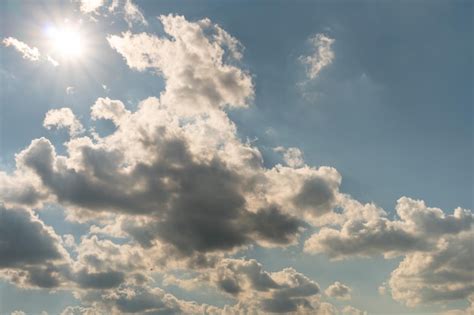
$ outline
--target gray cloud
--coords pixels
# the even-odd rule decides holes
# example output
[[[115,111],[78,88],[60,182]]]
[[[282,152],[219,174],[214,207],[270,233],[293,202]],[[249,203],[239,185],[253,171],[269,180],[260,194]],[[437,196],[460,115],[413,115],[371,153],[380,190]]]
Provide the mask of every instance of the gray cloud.
[[[46,287],[46,288],[58,286],[60,281],[60,269],[59,264],[64,263],[67,254],[61,246],[59,238],[51,229],[47,227],[29,211],[17,208],[13,209],[7,209],[0,205],[0,269],[4,276],[20,285]]]

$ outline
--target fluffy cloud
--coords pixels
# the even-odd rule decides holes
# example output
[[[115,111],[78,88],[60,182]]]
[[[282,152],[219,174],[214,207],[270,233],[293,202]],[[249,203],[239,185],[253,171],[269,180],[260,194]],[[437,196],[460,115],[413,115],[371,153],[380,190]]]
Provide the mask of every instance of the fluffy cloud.
[[[318,76],[322,69],[326,67],[331,64],[334,58],[334,53],[331,46],[334,42],[334,40],[323,34],[317,34],[312,37],[309,40],[314,50],[311,55],[307,56],[301,56],[299,60],[307,66],[307,75],[309,79],[314,79]]]
[[[237,40],[228,34],[217,25],[213,25],[209,20],[205,19],[195,23],[189,22],[183,17],[169,15],[160,17],[164,30],[171,38],[159,37],[145,33],[135,34],[128,32],[124,33],[120,36],[112,36],[108,37],[109,44],[123,56],[131,68],[141,71],[151,69],[162,74],[166,81],[166,89],[162,94],[162,102],[173,104],[186,112],[206,109],[210,107],[222,107],[226,106],[243,107],[247,105],[247,101],[254,96],[253,85],[249,74],[235,66],[224,63],[226,51],[230,52],[229,57],[239,56],[237,50],[239,46]]]
[[[279,148],[287,165],[265,166],[259,149],[239,139],[236,127],[224,110],[229,107],[246,107],[251,101],[254,91],[250,74],[238,66],[243,46],[235,38],[207,19],[191,22],[180,16],[160,16],[166,36],[125,33],[108,37],[108,42],[126,61],[132,69],[157,73],[164,77],[167,85],[159,98],[151,97],[141,101],[135,111],[130,110],[119,100],[100,98],[91,106],[91,120],[106,119],[113,122],[115,130],[105,137],[95,133],[79,135],[84,128],[69,108],[47,112],[44,126],[69,128],[71,138],[65,143],[66,151],[61,155],[47,138],[36,139],[16,156],[16,169],[10,174],[0,172],[0,199],[9,208],[21,206],[32,208],[55,202],[65,209],[67,218],[89,224],[89,232],[76,244],[73,238],[64,235],[64,242],[73,254],[71,259],[62,247],[61,239],[27,210],[3,209],[0,225],[0,236],[7,247],[0,247],[1,275],[21,285],[63,288],[73,290],[84,306],[66,308],[63,314],[92,314],[92,310],[113,313],[182,313],[191,314],[293,313],[337,314],[337,308],[321,300],[318,284],[292,268],[269,273],[255,260],[230,258],[237,252],[255,244],[266,247],[289,246],[297,243],[302,230],[312,225],[320,229],[305,242],[305,252],[325,253],[335,260],[357,256],[403,256],[403,261],[390,277],[389,285],[394,299],[411,305],[438,300],[466,298],[472,290],[472,249],[468,243],[472,236],[472,213],[458,208],[449,216],[440,209],[427,207],[423,202],[405,198],[399,199],[396,209],[398,218],[392,219],[381,209],[372,204],[364,205],[340,193],[341,175],[332,167],[311,167],[305,164],[298,148]],[[181,300],[153,285],[154,268],[161,272],[182,268],[197,275],[197,279],[236,301],[222,308]],[[320,34],[314,38],[315,54],[301,59],[308,65],[308,76],[313,78],[335,58],[330,48],[334,41]],[[326,295],[347,299],[351,289],[337,281],[326,290]],[[18,230],[28,230],[19,238],[13,238],[11,228],[16,225]],[[197,282],[174,279],[181,286],[195,286]],[[341,313],[364,314],[355,308],[345,307]],[[23,241],[27,244],[19,252],[14,247]]]
[[[48,190],[48,198],[70,208],[70,215],[80,219],[95,218],[108,214],[127,215],[120,229],[145,247],[152,247],[161,242],[171,245],[183,254],[192,255],[201,252],[231,251],[251,243],[258,243],[264,246],[285,246],[295,243],[305,220],[314,220],[330,212],[337,199],[340,177],[336,170],[328,167],[314,168],[303,165],[290,167],[279,165],[270,169],[264,167],[259,149],[239,140],[235,126],[221,108],[227,104],[242,106],[253,93],[250,77],[240,69],[225,63],[222,45],[233,51],[238,46],[232,37],[206,19],[192,23],[179,16],[161,17],[166,32],[176,39],[158,38],[144,34],[109,38],[111,45],[124,55],[132,68],[143,62],[151,62],[146,66],[162,70],[167,81],[166,90],[159,99],[151,97],[141,102],[135,112],[128,111],[122,102],[100,97],[91,108],[91,119],[110,119],[117,127],[110,136],[75,137],[81,126],[69,109],[53,110],[46,115],[45,126],[64,126],[70,129],[72,137],[66,144],[68,154],[59,156],[50,141],[44,138],[33,140],[29,147],[17,154],[17,172],[31,173],[40,181],[37,191]],[[183,113],[184,105],[208,109]],[[203,88],[219,92],[211,97]],[[185,92],[178,85],[182,84],[187,80]],[[204,29],[214,31],[214,35],[205,34]],[[202,62],[196,62],[198,56]]]
[[[474,240],[474,231],[471,229],[470,231],[462,232],[458,235],[450,235],[440,239],[437,248],[429,252],[419,252],[408,254],[396,269],[392,272],[389,283],[393,298],[412,306],[422,303],[428,303],[464,299],[474,292],[474,263],[473,259],[474,255],[473,238]]]
[[[16,50],[21,53],[24,59],[27,59],[33,61],[37,61],[40,59],[41,55],[37,47],[31,47],[25,43],[17,39],[12,37],[7,37],[9,38],[4,38],[2,42],[7,47],[11,46]]]
[[[319,285],[302,274],[297,272],[292,268],[286,268],[277,272],[268,272],[264,270],[262,265],[255,260],[233,259],[221,259],[213,268],[204,271],[196,278],[192,280],[182,281],[176,279],[172,280],[179,285],[181,285],[188,289],[196,288],[207,282],[222,292],[238,300],[241,308],[249,309],[253,309],[271,313],[306,312],[316,311],[320,304],[316,298],[320,291]]]
[[[347,219],[339,229],[334,227],[324,227],[305,242],[305,251],[311,253],[325,252],[332,258],[339,259],[354,256],[368,256],[382,254],[388,257],[395,255],[401,255],[407,252],[430,251],[436,248],[439,238],[444,235],[455,234],[472,229],[473,216],[470,210],[458,208],[450,215],[446,215],[441,209],[427,207],[424,202],[404,197],[398,200],[396,208],[400,220],[391,220],[378,210],[370,207],[361,209],[360,213],[371,211],[372,215],[366,214],[365,216],[355,215],[354,210],[349,210]]]
[[[116,100],[112,100],[108,98],[99,98],[91,108],[91,116],[93,120],[100,119],[106,119],[111,120],[117,127],[120,123],[121,119],[127,117],[130,113],[125,107],[121,101]]]
[[[337,281],[331,285],[324,291],[327,296],[335,298],[342,300],[349,300],[351,299],[351,295],[352,289],[349,287]]]
[[[473,280],[473,275],[474,266],[471,259],[474,254],[472,245],[473,233],[473,216],[471,211],[459,208],[455,209],[453,214],[445,214],[441,209],[428,207],[421,201],[403,197],[398,200],[396,208],[399,219],[391,220],[373,206],[364,206],[357,216],[351,206],[359,204],[355,202],[350,203],[346,217],[340,227],[323,227],[320,231],[309,238],[305,244],[305,251],[311,253],[325,253],[334,259],[346,259],[353,256],[362,256],[383,255],[387,258],[395,256],[404,256],[402,262],[392,273],[388,284],[391,290],[393,298],[410,306],[414,306],[418,304],[461,299],[467,298],[474,291]]]
[[[45,128],[50,129],[53,127],[60,128],[67,128],[71,136],[75,136],[83,132],[84,128],[80,122],[75,116],[70,108],[61,108],[59,109],[54,109],[50,110],[46,113],[43,125]]]

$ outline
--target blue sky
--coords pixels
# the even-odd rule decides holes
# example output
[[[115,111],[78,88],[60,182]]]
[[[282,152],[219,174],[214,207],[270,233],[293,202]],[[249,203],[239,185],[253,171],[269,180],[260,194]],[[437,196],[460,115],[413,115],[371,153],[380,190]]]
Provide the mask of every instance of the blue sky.
[[[148,56],[146,70],[136,65],[142,61],[123,46],[113,45],[110,36],[123,37],[123,32],[142,33],[165,39],[173,38],[157,17],[164,15],[183,16],[189,24],[206,18],[240,43],[242,58],[233,60],[226,55],[222,61],[252,81],[252,87],[242,99],[248,106],[232,106],[223,95],[223,104],[205,110],[228,117],[236,126],[235,139],[259,151],[263,160],[261,176],[268,176],[278,163],[296,172],[299,167],[333,166],[342,178],[333,195],[346,194],[360,205],[373,203],[388,212],[380,220],[396,226],[404,219],[396,212],[397,200],[403,196],[424,202],[423,207],[403,200],[397,205],[425,213],[436,207],[444,210],[440,225],[433,225],[420,242],[429,242],[436,232],[450,244],[470,244],[463,241],[472,237],[472,214],[466,215],[464,230],[452,235],[441,231],[455,208],[472,209],[473,175],[473,78],[472,3],[465,1],[374,2],[370,1],[339,2],[315,1],[135,1],[118,1],[118,6],[112,13],[109,0],[88,13],[79,1],[5,1],[1,3],[1,46],[0,170],[5,173],[0,201],[7,210],[21,208],[36,214],[60,236],[73,234],[77,242],[94,237],[90,227],[112,225],[97,218],[85,223],[71,222],[64,218],[72,213],[79,221],[77,207],[87,207],[64,196],[47,185],[41,174],[35,191],[47,191],[48,197],[31,206],[13,200],[13,183],[22,180],[13,171],[21,169],[14,156],[29,146],[33,139],[47,137],[59,155],[69,156],[64,143],[75,137],[64,130],[43,128],[44,115],[51,109],[70,108],[90,136],[92,126],[103,139],[117,131],[112,121],[90,119],[91,106],[101,97],[121,101],[129,112],[140,111],[139,102],[151,96],[163,98],[164,91],[172,96],[173,68],[162,54],[157,62],[146,42],[135,43],[135,49]],[[343,221],[335,231],[341,232],[345,223],[359,221],[362,209],[349,213],[349,204],[331,202],[332,209],[319,218],[321,210],[293,210],[288,213],[309,224],[294,243],[280,247],[267,247],[255,239],[237,253],[223,251],[223,256],[240,262],[255,258],[269,274],[292,267],[319,285],[319,294],[307,295],[314,313],[323,303],[331,303],[342,315],[348,305],[371,314],[436,314],[452,309],[467,309],[473,285],[464,288],[467,292],[453,298],[440,298],[437,304],[416,290],[402,297],[403,286],[391,275],[403,260],[444,255],[440,244],[426,249],[408,247],[391,251],[382,246],[368,255],[369,242],[357,253],[350,254],[332,251],[321,242],[324,218],[343,210]],[[0,290],[0,314],[20,310],[37,315],[42,311],[57,315],[68,306],[91,307],[83,296],[87,290],[79,288],[81,299],[72,297],[76,283],[58,286],[55,293],[47,293],[49,289],[26,289],[5,275],[14,267],[0,264],[0,271],[5,271]],[[167,270],[148,273],[166,291],[181,299],[222,306],[240,301],[263,311],[263,303],[216,290],[211,282],[204,291],[183,289],[184,284],[161,285]],[[81,56],[60,56],[52,48],[45,30],[52,26],[59,28],[78,24],[84,52]],[[334,41],[328,48],[333,57],[312,79],[308,74],[308,65],[301,60],[310,55],[321,61],[318,45],[311,41],[318,33]],[[39,61],[23,57],[18,46],[4,42],[8,38],[14,38],[40,51]],[[350,301],[327,290],[337,280],[352,290]],[[100,240],[111,239],[119,245],[131,244],[140,248],[132,234],[122,238],[101,233]],[[289,148],[296,148],[304,163],[292,166],[285,156]],[[264,197],[286,208],[285,193],[271,190],[275,195]],[[324,250],[307,251],[312,234]],[[82,263],[69,247],[74,274]],[[212,270],[188,270],[214,279]],[[108,304],[100,307],[121,313],[126,309]],[[140,12],[127,17],[127,3]],[[428,279],[417,279],[421,287],[428,290]],[[382,295],[377,290],[384,282],[388,292]],[[45,59],[47,55],[57,59],[59,66]],[[155,244],[165,244],[160,231]],[[191,83],[192,97],[199,93]],[[312,313],[299,304],[298,311]],[[131,215],[126,210],[112,214]],[[253,197],[244,195],[248,205]],[[398,240],[391,238],[389,248]],[[25,272],[25,264],[16,268]],[[226,54],[234,52],[229,45]],[[186,62],[177,60],[176,67]],[[94,307],[105,301],[98,299]],[[271,274],[276,279],[282,275]]]

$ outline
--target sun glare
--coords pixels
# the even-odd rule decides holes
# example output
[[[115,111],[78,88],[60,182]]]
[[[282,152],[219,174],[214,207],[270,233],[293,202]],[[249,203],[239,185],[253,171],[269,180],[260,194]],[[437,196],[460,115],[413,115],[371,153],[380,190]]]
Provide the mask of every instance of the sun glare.
[[[59,55],[61,58],[70,59],[75,59],[80,57],[84,52],[84,44],[79,31],[80,30],[69,27],[60,28],[50,27],[46,29],[46,33],[51,42],[51,48],[55,55]]]

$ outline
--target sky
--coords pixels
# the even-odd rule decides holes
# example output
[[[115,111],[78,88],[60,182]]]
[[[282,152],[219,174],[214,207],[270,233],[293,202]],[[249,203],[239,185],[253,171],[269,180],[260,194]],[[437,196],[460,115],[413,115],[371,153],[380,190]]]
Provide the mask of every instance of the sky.
[[[474,314],[473,141],[473,4],[469,1],[188,1],[112,0],[26,1],[0,1],[0,314],[51,314],[74,315],[113,314],[438,314],[443,315]]]

